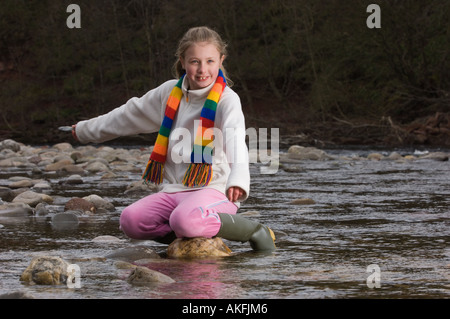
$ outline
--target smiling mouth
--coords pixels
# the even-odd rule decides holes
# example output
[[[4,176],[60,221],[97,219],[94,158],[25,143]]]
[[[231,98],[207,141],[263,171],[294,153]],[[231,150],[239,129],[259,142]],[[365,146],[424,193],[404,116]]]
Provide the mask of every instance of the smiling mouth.
[[[200,81],[204,81],[208,79],[208,77],[207,76],[203,76],[203,77],[198,76],[197,79]]]

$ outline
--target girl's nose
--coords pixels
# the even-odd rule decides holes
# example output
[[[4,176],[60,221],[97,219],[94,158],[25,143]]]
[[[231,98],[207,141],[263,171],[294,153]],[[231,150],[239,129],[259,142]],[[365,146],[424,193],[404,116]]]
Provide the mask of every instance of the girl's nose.
[[[202,74],[206,72],[206,69],[204,64],[203,63],[199,63],[198,66],[197,72],[200,74]]]

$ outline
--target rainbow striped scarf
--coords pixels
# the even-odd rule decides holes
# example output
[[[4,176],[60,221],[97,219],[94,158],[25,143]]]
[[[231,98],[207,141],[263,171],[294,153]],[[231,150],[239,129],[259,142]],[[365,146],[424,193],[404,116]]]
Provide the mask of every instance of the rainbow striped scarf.
[[[204,186],[208,185],[212,176],[212,153],[213,149],[212,144],[212,133],[209,138],[204,138],[205,131],[214,127],[216,110],[220,97],[226,86],[226,81],[222,71],[219,68],[219,73],[215,83],[209,93],[201,111],[200,120],[200,124],[197,131],[191,156],[191,162],[182,181],[184,185],[189,187]],[[161,184],[163,180],[163,170],[167,155],[169,138],[174,118],[178,109],[183,93],[181,87],[185,75],[183,75],[172,90],[166,104],[165,115],[161,126],[151,155],[145,171],[142,176],[146,183],[151,182],[157,184]]]

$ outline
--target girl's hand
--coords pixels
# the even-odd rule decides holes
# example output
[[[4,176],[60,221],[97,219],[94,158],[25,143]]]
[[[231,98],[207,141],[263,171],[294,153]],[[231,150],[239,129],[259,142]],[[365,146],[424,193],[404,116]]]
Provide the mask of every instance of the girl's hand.
[[[72,125],[72,135],[75,140],[78,141],[78,138],[76,134],[76,124],[74,125]]]
[[[245,191],[239,187],[230,187],[227,191],[227,197],[229,201],[234,202],[235,202],[241,197],[245,194]]]

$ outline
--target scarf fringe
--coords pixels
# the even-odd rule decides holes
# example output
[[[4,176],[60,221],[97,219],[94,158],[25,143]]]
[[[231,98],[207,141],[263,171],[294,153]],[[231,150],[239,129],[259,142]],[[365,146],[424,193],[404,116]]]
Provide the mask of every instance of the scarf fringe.
[[[203,187],[208,185],[211,179],[212,175],[212,165],[207,163],[191,163],[188,168],[186,172],[183,180],[183,184],[188,187],[194,187],[199,186]]]
[[[163,179],[163,172],[164,164],[151,159],[150,159],[144,172],[142,176],[144,183],[148,184],[149,183],[153,183],[158,185],[162,183]]]

